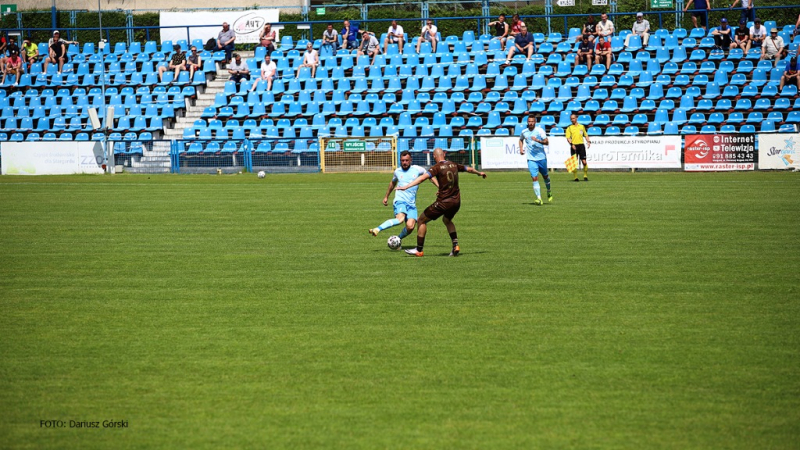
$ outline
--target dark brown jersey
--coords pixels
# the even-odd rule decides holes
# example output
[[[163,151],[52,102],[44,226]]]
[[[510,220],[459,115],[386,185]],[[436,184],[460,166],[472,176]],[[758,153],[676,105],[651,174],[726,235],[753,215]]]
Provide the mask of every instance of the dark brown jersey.
[[[463,165],[444,160],[432,166],[429,170],[430,174],[437,179],[439,185],[439,189],[437,193],[437,200],[440,201],[448,199],[453,199],[460,202],[460,192],[458,180],[458,172],[466,171],[466,167]]]

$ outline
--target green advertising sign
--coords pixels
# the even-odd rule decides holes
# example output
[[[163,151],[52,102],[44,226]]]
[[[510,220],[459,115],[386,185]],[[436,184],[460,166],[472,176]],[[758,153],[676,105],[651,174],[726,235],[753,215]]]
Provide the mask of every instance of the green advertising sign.
[[[673,4],[672,0],[651,0],[651,9],[660,8],[673,8]]]
[[[366,147],[365,146],[365,141],[345,141],[343,145],[343,150],[346,152],[364,152]]]
[[[316,8],[316,14],[320,16],[327,14],[325,8]]]
[[[3,4],[1,5],[0,6],[0,11],[1,11],[3,15],[15,13],[17,12],[17,5],[15,4]]]

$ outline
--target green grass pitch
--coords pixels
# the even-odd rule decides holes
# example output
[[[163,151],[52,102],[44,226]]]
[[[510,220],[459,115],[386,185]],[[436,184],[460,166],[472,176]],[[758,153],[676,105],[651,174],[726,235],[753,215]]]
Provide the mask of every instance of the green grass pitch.
[[[366,232],[392,215],[381,203],[390,174],[310,175],[141,176],[0,177],[0,447],[14,449],[204,448],[489,449],[558,448],[613,449],[797,448],[800,436],[800,177],[792,173],[590,173],[591,182],[572,183],[564,172],[553,175],[554,204],[533,207],[530,177],[521,172],[462,177],[462,208],[456,219],[463,255],[448,259],[449,240],[440,220],[430,226],[423,259],[388,250],[386,240],[398,227],[373,239]],[[70,428],[69,421],[128,421],[124,429]],[[425,183],[418,194],[420,210],[432,201],[433,186]],[[64,420],[66,427],[43,428],[41,420]]]

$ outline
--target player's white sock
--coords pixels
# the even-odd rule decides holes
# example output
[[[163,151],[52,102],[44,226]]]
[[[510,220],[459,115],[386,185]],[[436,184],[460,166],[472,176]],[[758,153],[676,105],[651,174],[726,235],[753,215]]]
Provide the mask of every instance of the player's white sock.
[[[541,195],[540,186],[538,182],[539,181],[534,181],[533,184],[533,189],[535,194],[537,198],[541,198]]]
[[[386,221],[377,227],[379,231],[382,231],[400,224],[401,223],[398,219],[394,218]]]

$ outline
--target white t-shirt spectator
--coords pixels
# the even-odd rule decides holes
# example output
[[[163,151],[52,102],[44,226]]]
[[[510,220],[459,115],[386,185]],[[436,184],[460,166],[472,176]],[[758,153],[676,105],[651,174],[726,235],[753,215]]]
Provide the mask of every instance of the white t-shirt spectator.
[[[235,59],[232,59],[229,66],[229,70],[237,71],[242,72],[248,72],[249,70],[248,66],[245,61],[242,57],[240,64],[237,64]]]
[[[614,34],[614,25],[611,20],[607,20],[603,21],[597,22],[596,29],[598,36],[608,37]]]
[[[379,46],[379,43],[377,39],[374,35],[370,34],[369,33],[368,38],[364,36],[364,39],[368,39],[366,47],[366,51],[367,53],[371,53],[375,51]]]
[[[762,25],[760,26],[759,27],[757,31],[754,26],[750,26],[750,34],[752,39],[761,40],[763,40],[767,35],[766,29],[767,28]]]
[[[421,35],[424,40],[430,40],[432,36],[433,37],[437,37],[436,36],[438,29],[436,25],[432,25],[428,26],[427,24],[422,28]]]
[[[271,60],[268,64],[262,62],[261,67],[261,75],[262,79],[268,79],[274,77],[276,73],[277,69],[276,63]]]
[[[650,26],[649,21],[643,19],[641,23],[637,21],[633,23],[632,30],[633,34],[640,35],[641,35],[646,31],[648,31]]]
[[[389,27],[387,33],[391,35],[392,34],[400,36],[403,36],[404,32],[403,27],[399,24],[395,27]]]
[[[304,64],[316,64],[317,62],[317,51],[312,49],[312,50],[306,52],[303,60]]]
[[[330,30],[330,32],[326,29],[323,34],[323,38],[329,42],[334,42],[334,43],[338,41],[338,34],[337,30],[333,29]]]

